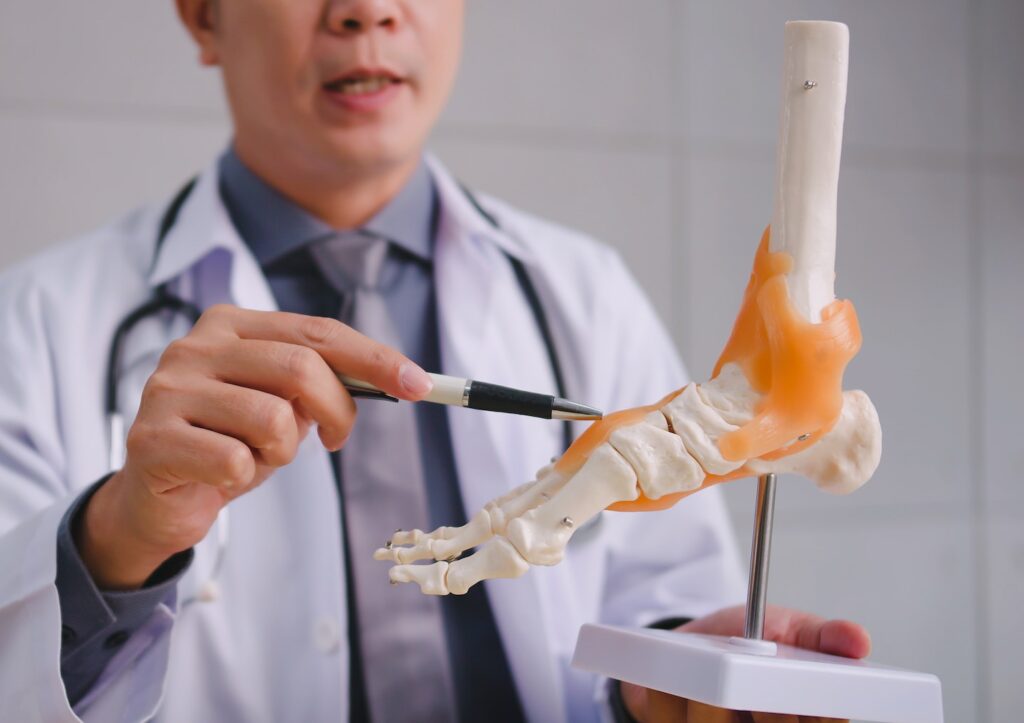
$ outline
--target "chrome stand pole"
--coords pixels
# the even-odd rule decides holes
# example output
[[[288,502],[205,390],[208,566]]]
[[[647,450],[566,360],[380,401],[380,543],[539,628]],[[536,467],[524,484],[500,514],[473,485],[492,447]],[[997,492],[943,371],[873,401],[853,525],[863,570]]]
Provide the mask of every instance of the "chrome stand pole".
[[[776,482],[776,474],[769,473],[759,478],[751,547],[744,637],[753,640],[763,640],[768,575],[772,536]]]

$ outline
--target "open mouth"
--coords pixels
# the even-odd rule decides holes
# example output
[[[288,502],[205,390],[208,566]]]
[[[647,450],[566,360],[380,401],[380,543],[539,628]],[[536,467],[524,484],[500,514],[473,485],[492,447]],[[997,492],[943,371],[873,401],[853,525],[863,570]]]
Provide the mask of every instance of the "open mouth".
[[[372,95],[404,82],[402,79],[387,73],[358,73],[342,77],[325,84],[324,88],[328,91],[346,96]]]

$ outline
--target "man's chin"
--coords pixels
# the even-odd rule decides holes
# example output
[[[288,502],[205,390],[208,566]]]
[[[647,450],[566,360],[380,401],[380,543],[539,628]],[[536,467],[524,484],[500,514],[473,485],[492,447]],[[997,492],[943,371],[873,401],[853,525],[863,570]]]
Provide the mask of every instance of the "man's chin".
[[[386,138],[365,134],[360,138],[346,137],[342,139],[328,138],[319,155],[318,161],[329,169],[347,175],[351,173],[381,173],[391,172],[413,164],[418,160],[422,152],[422,146],[408,143],[397,143]]]

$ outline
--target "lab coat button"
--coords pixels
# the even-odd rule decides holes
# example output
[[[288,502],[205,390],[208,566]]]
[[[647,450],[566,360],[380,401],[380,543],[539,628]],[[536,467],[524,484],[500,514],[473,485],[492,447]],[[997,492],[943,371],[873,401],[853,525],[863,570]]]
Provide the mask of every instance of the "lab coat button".
[[[327,654],[335,652],[338,649],[340,640],[340,629],[337,621],[333,618],[325,616],[317,619],[313,627],[313,639],[315,647],[321,652]]]

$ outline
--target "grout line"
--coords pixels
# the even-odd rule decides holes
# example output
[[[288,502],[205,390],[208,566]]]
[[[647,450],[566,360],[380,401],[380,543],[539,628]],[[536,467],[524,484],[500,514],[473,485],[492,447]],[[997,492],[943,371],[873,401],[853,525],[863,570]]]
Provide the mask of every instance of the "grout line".
[[[774,141],[690,136],[682,132],[665,134],[609,130],[548,127],[527,127],[498,124],[443,122],[432,135],[439,139],[529,145],[544,149],[662,154],[673,151],[685,151],[693,157],[710,157],[743,160],[768,154],[772,151]],[[149,106],[122,104],[96,104],[0,98],[0,114],[34,119],[169,123],[193,126],[222,126],[231,123],[226,111],[182,106]],[[939,171],[962,170],[968,166],[971,153],[931,149],[903,149],[846,143],[843,150],[843,166],[902,167],[912,165]],[[989,154],[978,158],[998,170],[1013,173],[1024,173],[1024,155]]]
[[[690,137],[685,134],[634,133],[591,129],[531,128],[493,124],[464,124],[449,122],[435,129],[434,137],[443,140],[476,143],[500,143],[533,146],[544,149],[652,154],[662,154],[669,151],[683,151],[694,157],[745,160],[752,158],[774,158],[774,141],[764,140],[713,138],[697,136]],[[911,165],[934,171],[963,171],[968,167],[969,152],[928,149],[887,148],[847,142],[843,150],[843,165],[855,167],[864,166],[899,168]],[[992,159],[1010,170],[1024,169],[1024,157],[1002,156]]]
[[[849,507],[840,515],[830,515],[828,509],[794,503],[777,512],[789,527],[811,529],[843,527],[863,527],[867,525],[898,525],[903,523],[924,522],[951,522],[964,521],[963,508],[960,503],[937,503],[926,505],[917,504],[907,505],[870,505]]]
[[[968,377],[977,383],[976,393],[968,397],[968,417],[973,423],[968,441],[969,457],[975,483],[969,487],[969,516],[973,541],[975,605],[975,669],[974,673],[976,714],[979,721],[989,720],[991,715],[989,596],[989,557],[985,513],[988,481],[984,454],[986,398],[987,388],[985,370],[987,358],[982,291],[983,287],[985,237],[982,213],[980,149],[981,145],[981,83],[970,83],[968,87],[968,175],[967,238],[969,318],[969,348],[976,351],[967,358]],[[984,69],[981,57],[981,25],[977,12],[972,12],[965,6],[967,37],[967,76],[984,79]]]
[[[183,106],[148,106],[124,104],[98,104],[6,98],[0,100],[0,113],[15,116],[53,120],[78,120],[116,122],[174,122],[192,125],[222,125],[230,121],[226,111]]]
[[[693,297],[692,256],[691,239],[686,235],[689,193],[688,162],[684,144],[678,143],[671,146],[670,175],[670,225],[672,237],[670,263],[676,277],[685,280],[677,289],[678,296],[673,306],[672,332],[679,340],[679,351],[689,375],[694,375],[694,366],[690,357],[694,342],[692,334]],[[676,115],[676,110],[684,107],[680,95],[684,93],[685,61],[682,52],[683,43],[670,42],[672,57],[670,72],[671,95],[670,102],[670,127],[683,126],[684,120]],[[671,35],[681,33],[685,22],[683,6],[673,2],[670,6],[670,19],[668,31]]]

